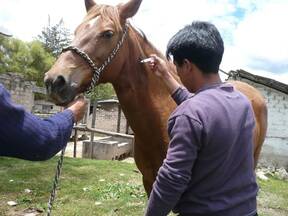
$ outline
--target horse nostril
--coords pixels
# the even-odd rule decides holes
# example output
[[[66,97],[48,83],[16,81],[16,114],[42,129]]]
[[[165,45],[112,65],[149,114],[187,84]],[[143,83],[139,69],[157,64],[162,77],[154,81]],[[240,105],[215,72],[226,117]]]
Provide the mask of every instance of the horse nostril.
[[[58,89],[58,90],[64,87],[66,83],[66,81],[64,77],[60,75],[60,77],[59,75],[53,83],[53,87]]]
[[[51,78],[45,78],[45,84],[47,91],[48,94],[55,93],[56,93],[62,90],[66,85],[66,81],[64,77],[60,75],[61,76],[59,76],[55,79],[54,80]]]

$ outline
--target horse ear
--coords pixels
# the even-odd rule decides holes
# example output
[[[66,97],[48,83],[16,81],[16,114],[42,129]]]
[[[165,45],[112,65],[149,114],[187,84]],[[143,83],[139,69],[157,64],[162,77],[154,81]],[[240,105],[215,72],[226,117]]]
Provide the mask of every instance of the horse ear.
[[[119,4],[118,6],[119,12],[121,19],[126,20],[126,19],[134,16],[138,10],[141,4],[142,0],[129,0],[127,3],[123,4]]]
[[[85,4],[87,12],[94,6],[96,5],[96,2],[93,0],[85,0]]]

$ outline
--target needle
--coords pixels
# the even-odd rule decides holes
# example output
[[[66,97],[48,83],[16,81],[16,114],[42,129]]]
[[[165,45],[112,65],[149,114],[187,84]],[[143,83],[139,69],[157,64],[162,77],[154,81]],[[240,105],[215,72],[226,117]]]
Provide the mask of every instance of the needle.
[[[139,62],[141,63],[147,63],[152,62],[155,60],[151,57],[144,59]]]

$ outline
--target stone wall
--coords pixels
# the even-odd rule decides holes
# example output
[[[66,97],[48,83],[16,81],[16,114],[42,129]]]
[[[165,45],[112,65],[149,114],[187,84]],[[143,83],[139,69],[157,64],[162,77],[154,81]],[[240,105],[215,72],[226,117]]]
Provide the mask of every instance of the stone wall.
[[[117,132],[118,111],[118,106],[116,106],[112,109],[109,109],[109,110],[101,108],[97,108],[96,115],[96,120],[95,127],[98,129],[114,132]],[[126,131],[126,119],[123,113],[124,112],[121,112],[120,129],[119,133],[125,133]],[[88,125],[91,126],[92,118],[92,114],[90,114],[88,120]],[[131,129],[129,131],[131,134]]]
[[[264,85],[256,83],[252,81],[246,79],[240,78],[236,78],[253,86],[258,89],[265,98],[267,103],[268,111],[268,126],[266,138],[264,144],[262,148],[260,159],[260,163],[267,165],[272,165],[278,167],[283,166],[287,168],[288,166],[288,95],[279,91]]]
[[[51,102],[44,100],[35,100],[34,103],[33,109],[33,113],[50,114],[52,114],[57,113],[62,111],[62,107],[58,106]]]
[[[14,73],[6,73],[4,74],[0,74],[0,83],[4,85],[6,89],[10,92],[12,100],[13,101],[18,104],[23,105],[27,111],[31,111],[34,104],[34,99],[33,86],[35,86],[35,82],[25,81],[22,75]]]

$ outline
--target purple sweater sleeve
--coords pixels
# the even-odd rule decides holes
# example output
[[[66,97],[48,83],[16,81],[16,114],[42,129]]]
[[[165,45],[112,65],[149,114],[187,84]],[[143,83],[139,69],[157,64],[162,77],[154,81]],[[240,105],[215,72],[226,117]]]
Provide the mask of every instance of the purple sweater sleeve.
[[[184,101],[192,97],[193,97],[194,94],[190,93],[187,89],[183,87],[180,87],[174,92],[173,93],[171,96],[176,103],[178,105],[179,105]]]
[[[50,158],[62,149],[66,145],[71,133],[73,126],[73,114],[70,110],[66,110],[51,117],[43,120],[30,113],[25,111],[23,107],[12,103],[8,92],[0,84],[0,156],[6,156],[15,157],[28,160],[45,160]]]
[[[202,128],[201,124],[199,122],[184,115],[180,115],[169,120],[169,124],[168,126],[171,139],[166,158],[160,168],[155,182],[154,183],[152,191],[150,195],[146,212],[146,216],[165,216],[171,211],[176,204],[187,187],[191,177],[191,173],[198,150],[200,147],[200,140]]]

